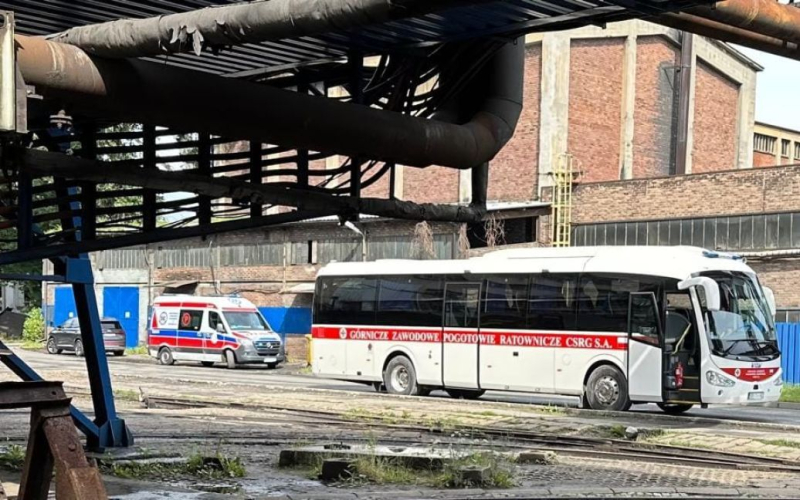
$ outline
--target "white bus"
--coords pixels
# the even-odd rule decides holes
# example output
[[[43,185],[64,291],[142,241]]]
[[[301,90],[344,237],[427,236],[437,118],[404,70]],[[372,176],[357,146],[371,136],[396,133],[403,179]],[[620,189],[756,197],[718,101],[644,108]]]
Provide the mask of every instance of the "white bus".
[[[389,260],[365,263],[332,263],[321,270],[317,278],[313,320],[313,371],[317,376],[372,384],[393,394],[425,395],[438,388],[457,398],[478,398],[487,390],[581,396],[584,407],[622,411],[637,403],[657,403],[665,412],[681,413],[698,404],[762,404],[778,400],[783,384],[773,318],[775,305],[771,290],[761,287],[755,273],[738,256],[691,247],[582,247],[502,250],[469,260],[435,261]]]

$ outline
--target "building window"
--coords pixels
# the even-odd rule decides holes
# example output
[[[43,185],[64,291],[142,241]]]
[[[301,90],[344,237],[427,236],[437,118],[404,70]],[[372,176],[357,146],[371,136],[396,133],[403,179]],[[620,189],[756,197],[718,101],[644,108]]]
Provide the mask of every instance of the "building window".
[[[796,142],[794,146],[794,159],[799,160],[800,160],[800,142]]]
[[[776,323],[800,323],[800,310],[796,309],[778,309],[776,313],[775,320]]]
[[[790,153],[791,141],[784,139],[782,139],[781,144],[781,156],[785,158],[789,158],[790,157]]]
[[[754,137],[754,150],[758,152],[770,154],[775,155],[776,138],[761,134],[756,133]]]

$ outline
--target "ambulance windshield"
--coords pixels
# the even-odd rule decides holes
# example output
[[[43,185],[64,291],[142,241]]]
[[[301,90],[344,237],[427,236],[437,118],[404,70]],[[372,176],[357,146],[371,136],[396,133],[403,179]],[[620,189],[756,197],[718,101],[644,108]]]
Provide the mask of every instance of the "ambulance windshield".
[[[260,314],[254,311],[227,311],[223,313],[229,326],[233,330],[247,330],[270,331],[272,330]]]

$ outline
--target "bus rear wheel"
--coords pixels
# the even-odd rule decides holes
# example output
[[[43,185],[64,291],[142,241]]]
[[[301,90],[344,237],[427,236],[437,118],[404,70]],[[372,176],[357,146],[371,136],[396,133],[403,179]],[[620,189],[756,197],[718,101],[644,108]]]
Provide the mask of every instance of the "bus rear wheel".
[[[474,400],[479,398],[486,392],[483,390],[477,390],[455,389],[446,389],[447,394],[452,398],[457,399]]]
[[[628,394],[628,386],[627,381],[622,373],[615,367],[604,365],[596,368],[589,376],[585,389],[585,398],[589,408],[596,410],[619,411],[625,411],[629,409],[631,404]]]
[[[407,357],[401,355],[392,359],[387,365],[383,375],[385,388],[389,394],[408,395],[419,395],[419,386],[417,385],[416,372],[412,363]]]
[[[690,404],[668,403],[657,403],[657,406],[664,412],[670,415],[679,415],[684,413],[691,409],[694,405]]]

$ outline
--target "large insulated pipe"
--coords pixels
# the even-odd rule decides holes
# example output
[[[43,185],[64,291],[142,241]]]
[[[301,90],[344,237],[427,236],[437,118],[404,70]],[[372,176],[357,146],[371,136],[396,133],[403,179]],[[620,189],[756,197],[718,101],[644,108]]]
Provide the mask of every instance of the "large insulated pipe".
[[[49,37],[53,41],[79,46],[91,54],[111,58],[124,58],[150,56],[169,53],[194,51],[198,54],[203,47],[220,47],[288,38],[348,29],[426,14],[485,0],[261,0],[253,2],[211,7],[189,12],[178,13],[143,19],[125,19],[72,28]]]
[[[18,60],[23,78],[47,98],[54,99],[85,114],[106,118],[156,124],[182,130],[190,130],[290,147],[372,159],[419,167],[438,165],[462,169],[471,168],[491,160],[512,136],[522,108],[522,85],[524,62],[524,45],[521,41],[509,43],[497,52],[488,66],[491,82],[478,110],[470,120],[462,124],[445,123],[304,94],[140,60],[112,60],[91,56],[78,47],[17,35]]]
[[[758,34],[796,43],[800,42],[800,9],[774,0],[726,0],[711,6],[700,6],[687,9],[687,13],[709,19],[724,24],[744,29]]]
[[[761,51],[778,55],[793,59],[800,60],[800,51],[798,44],[763,35],[694,15],[683,13],[664,13],[651,20],[662,25],[676,29],[689,32],[730,43],[734,43]]]

